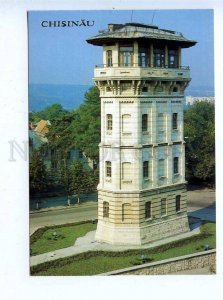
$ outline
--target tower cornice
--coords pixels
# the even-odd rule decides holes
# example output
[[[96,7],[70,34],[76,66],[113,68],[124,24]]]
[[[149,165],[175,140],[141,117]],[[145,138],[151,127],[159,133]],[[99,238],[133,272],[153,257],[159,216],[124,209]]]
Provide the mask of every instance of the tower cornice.
[[[123,41],[127,42],[132,40],[143,41],[149,41],[162,43],[163,42],[167,43],[170,42],[179,45],[183,48],[187,48],[195,45],[196,41],[185,38],[182,33],[178,32],[172,30],[162,29],[157,26],[152,25],[148,25],[140,23],[127,23],[125,24],[109,24],[108,30],[100,31],[100,34],[93,37],[87,39],[87,42],[93,45],[101,46],[106,43],[116,42]]]

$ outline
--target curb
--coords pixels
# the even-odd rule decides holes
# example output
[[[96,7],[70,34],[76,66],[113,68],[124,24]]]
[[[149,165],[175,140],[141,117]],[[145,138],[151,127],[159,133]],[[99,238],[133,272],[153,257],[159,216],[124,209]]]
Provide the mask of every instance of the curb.
[[[82,203],[78,205],[79,204],[77,204],[70,206],[65,206],[56,208],[42,209],[41,209],[37,211],[29,211],[29,214],[33,215],[34,214],[49,212],[53,211],[57,211],[73,209],[84,207],[93,206],[97,206],[98,204],[98,202],[94,202],[96,203],[85,203],[87,204]]]

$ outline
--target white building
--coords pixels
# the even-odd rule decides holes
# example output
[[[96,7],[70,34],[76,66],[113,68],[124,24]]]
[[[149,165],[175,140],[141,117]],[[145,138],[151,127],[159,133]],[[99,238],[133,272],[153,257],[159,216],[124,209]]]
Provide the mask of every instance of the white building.
[[[94,80],[100,91],[101,105],[101,131],[100,156],[100,182],[98,188],[98,223],[96,235],[96,240],[113,244],[138,245],[189,231],[186,202],[185,161],[185,148],[183,134],[183,111],[184,91],[190,80],[189,67],[181,67],[181,48],[187,48],[193,46],[197,42],[184,38],[181,34],[153,26],[135,23],[123,24],[109,24],[108,31],[88,39],[87,42],[94,45],[103,46],[103,65],[95,67]]]
[[[192,105],[196,102],[213,102],[214,104],[215,98],[213,97],[200,97],[186,96],[186,105]]]

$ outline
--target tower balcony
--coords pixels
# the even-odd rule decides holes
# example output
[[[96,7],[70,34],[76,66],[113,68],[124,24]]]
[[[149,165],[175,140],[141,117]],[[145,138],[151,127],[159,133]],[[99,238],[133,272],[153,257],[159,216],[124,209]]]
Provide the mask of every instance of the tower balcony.
[[[94,71],[94,80],[108,79],[141,79],[139,78],[146,79],[154,79],[177,80],[181,81],[182,80],[190,80],[190,72],[189,67],[185,66],[181,66],[177,68],[161,67],[148,67],[132,66],[115,66],[109,67],[105,65],[96,65]]]

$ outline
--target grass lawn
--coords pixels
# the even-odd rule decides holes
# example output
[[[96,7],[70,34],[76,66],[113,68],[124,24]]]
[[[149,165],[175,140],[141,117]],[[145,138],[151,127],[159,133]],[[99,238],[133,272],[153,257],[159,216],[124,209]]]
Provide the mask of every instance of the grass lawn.
[[[55,226],[50,228],[46,227],[47,228],[42,228],[33,234],[30,239],[31,255],[36,255],[68,247],[72,246],[75,242],[78,237],[84,236],[87,232],[92,231],[96,229],[96,225],[89,222],[82,224],[78,224]],[[56,232],[56,236],[52,235]]]
[[[135,250],[131,250],[120,252],[107,252],[99,251],[95,252],[91,251],[73,256],[49,262],[47,262],[37,266],[31,267],[31,275],[39,275],[54,276],[59,275],[63,276],[70,275],[93,275],[129,267],[140,264],[139,256],[143,254],[153,262],[161,260],[203,251],[206,243],[212,249],[216,247],[215,232],[215,223],[204,223],[201,228],[201,232],[199,235],[187,238],[167,244],[149,249]]]

